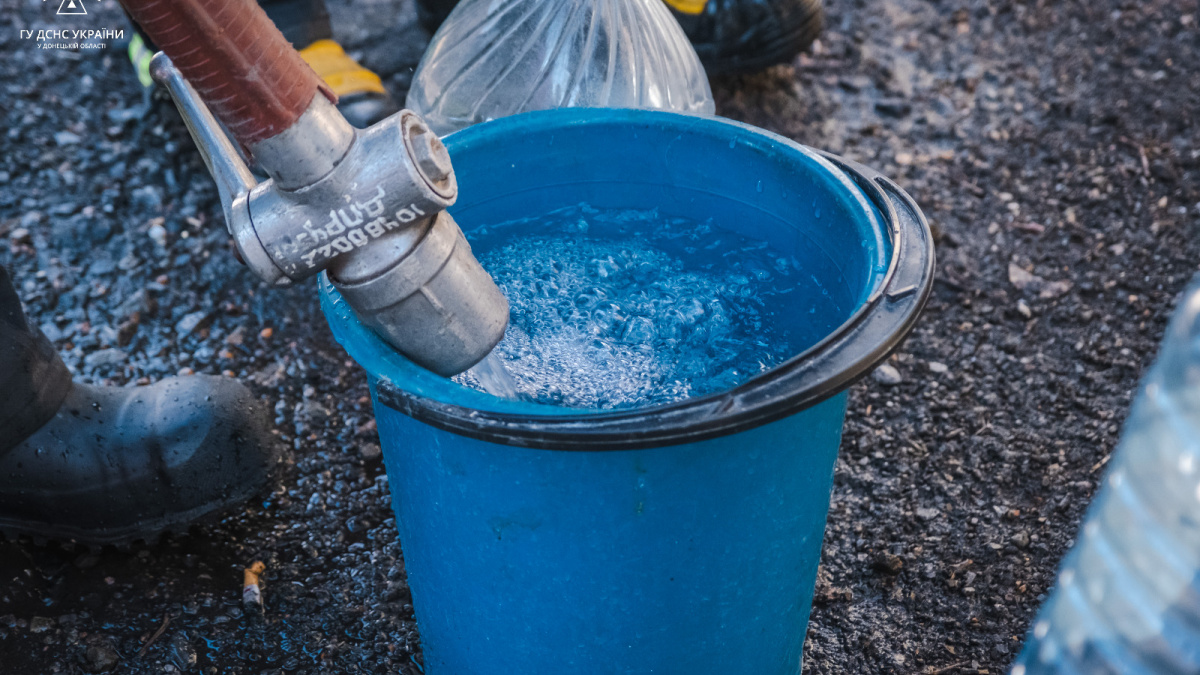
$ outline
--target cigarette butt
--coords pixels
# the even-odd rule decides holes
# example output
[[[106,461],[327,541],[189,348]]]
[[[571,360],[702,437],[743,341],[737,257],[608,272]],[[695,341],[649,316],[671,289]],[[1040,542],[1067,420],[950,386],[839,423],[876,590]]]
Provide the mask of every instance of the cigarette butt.
[[[262,607],[262,598],[260,584],[260,576],[265,570],[265,564],[260,561],[256,561],[248,568],[244,569],[243,588],[243,604],[247,606]]]

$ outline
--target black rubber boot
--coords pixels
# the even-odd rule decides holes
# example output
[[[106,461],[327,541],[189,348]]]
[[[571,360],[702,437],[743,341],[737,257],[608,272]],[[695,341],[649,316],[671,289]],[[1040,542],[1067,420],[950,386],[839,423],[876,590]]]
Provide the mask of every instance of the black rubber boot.
[[[271,479],[277,458],[266,415],[244,386],[229,378],[197,375],[167,379],[149,387],[97,387],[75,383],[56,415],[32,436],[0,455],[0,531],[9,536],[25,534],[43,538],[101,544],[148,540],[165,531],[183,532],[194,520],[240,503],[262,490]]]
[[[824,14],[821,0],[708,0],[698,14],[683,12],[676,8],[696,6],[695,0],[664,0],[685,31],[709,75],[755,71],[779,63],[786,62],[811,45],[823,28]],[[417,0],[418,18],[423,28],[433,34],[457,4],[459,0]]]
[[[824,13],[821,0],[708,0],[700,14],[686,14],[672,7],[671,11],[684,29],[709,75],[750,72],[789,61],[812,44],[824,27]]]
[[[418,21],[424,29],[432,35],[443,22],[458,3],[458,0],[417,0]]]
[[[0,392],[6,392],[0,400],[0,533],[99,544],[149,540],[166,530],[182,531],[196,519],[238,504],[268,486],[280,454],[265,411],[242,384],[228,378],[201,375],[171,378],[149,387],[99,387],[73,383],[59,356],[36,327],[28,326],[6,273],[0,267]]]
[[[338,97],[338,109],[352,126],[364,129],[400,110],[390,93],[385,89],[379,76],[347,56],[341,46],[334,41],[330,19],[324,0],[259,0],[259,4],[288,40]]]

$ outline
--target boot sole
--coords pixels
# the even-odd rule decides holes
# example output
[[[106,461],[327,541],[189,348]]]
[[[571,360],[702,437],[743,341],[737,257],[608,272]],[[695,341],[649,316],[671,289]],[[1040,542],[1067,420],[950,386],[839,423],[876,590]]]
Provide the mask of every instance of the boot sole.
[[[798,54],[810,47],[823,30],[825,23],[825,16],[822,3],[818,0],[811,0],[805,4],[808,13],[803,20],[789,30],[782,32],[769,42],[755,45],[752,54],[716,55],[709,53],[717,49],[717,45],[710,43],[693,44],[709,75],[731,75],[752,73],[780,63],[788,62]]]
[[[0,518],[0,535],[15,543],[20,537],[27,536],[39,547],[51,542],[71,542],[97,548],[109,545],[124,547],[140,541],[153,546],[165,535],[186,536],[192,525],[213,523],[232,512],[235,508],[255,497],[265,494],[278,481],[268,480],[265,484],[255,487],[215,504],[209,504],[163,518],[143,522],[123,528],[102,530],[96,530],[70,527],[48,523],[31,523],[27,521],[14,521]]]

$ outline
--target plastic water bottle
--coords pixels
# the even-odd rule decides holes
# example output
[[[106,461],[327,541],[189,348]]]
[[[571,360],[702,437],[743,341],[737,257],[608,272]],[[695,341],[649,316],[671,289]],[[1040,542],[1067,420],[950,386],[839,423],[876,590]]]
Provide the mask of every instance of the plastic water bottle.
[[[526,111],[568,107],[648,108],[711,114],[716,110],[707,77],[695,51],[681,27],[661,0],[462,0],[436,32],[414,76],[406,106],[420,114],[436,132],[443,135],[477,123]]]
[[[1198,276],[1184,295],[1169,326],[1157,360],[1143,384],[1104,483],[1088,513],[1078,543],[1063,562],[1055,590],[1038,615],[1011,675],[1078,674],[1085,675],[1200,674],[1200,280]]]

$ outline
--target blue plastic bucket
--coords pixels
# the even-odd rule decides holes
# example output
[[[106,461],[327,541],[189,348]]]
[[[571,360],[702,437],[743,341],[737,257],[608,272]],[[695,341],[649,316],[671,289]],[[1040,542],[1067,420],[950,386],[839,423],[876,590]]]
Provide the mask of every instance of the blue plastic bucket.
[[[321,283],[322,304],[336,338],[367,371],[428,673],[432,675],[628,673],[699,673],[796,674],[800,663],[849,385],[885,358],[910,330],[931,288],[933,257],[931,235],[920,211],[898,187],[873,172],[752,127],[724,120],[650,111],[570,109],[519,115],[470,128],[447,137],[461,192],[452,212],[470,239],[472,228],[586,203],[596,207],[658,208],[661,214],[714,222],[787,251],[835,297],[837,309],[811,318],[830,330],[792,360],[730,391],[657,407],[613,412],[571,409],[502,400],[443,379],[410,363],[359,323],[326,280]],[[797,313],[810,309],[804,298],[795,298]]]

